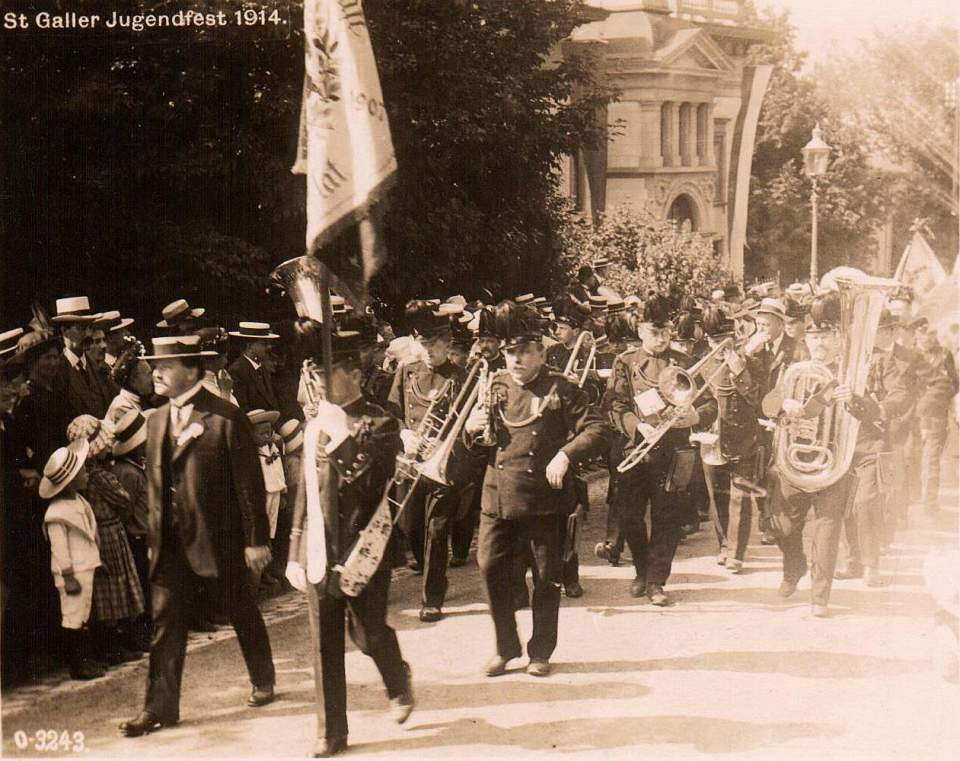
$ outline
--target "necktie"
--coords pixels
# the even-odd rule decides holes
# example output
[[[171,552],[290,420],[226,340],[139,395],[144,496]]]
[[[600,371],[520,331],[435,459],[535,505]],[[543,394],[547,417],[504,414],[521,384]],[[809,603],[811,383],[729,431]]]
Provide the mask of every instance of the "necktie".
[[[182,406],[171,402],[171,415],[172,431],[174,438],[177,438],[182,432],[184,425],[184,416]]]

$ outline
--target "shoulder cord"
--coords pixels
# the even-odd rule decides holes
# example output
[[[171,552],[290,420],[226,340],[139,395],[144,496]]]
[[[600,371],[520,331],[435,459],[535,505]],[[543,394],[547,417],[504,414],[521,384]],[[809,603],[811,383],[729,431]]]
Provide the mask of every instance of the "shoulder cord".
[[[555,381],[547,394],[543,398],[545,403],[540,406],[537,411],[526,418],[520,420],[514,421],[507,418],[503,410],[502,405],[498,404],[498,409],[499,415],[504,424],[511,428],[517,428],[524,427],[529,425],[542,416],[546,408],[546,401],[556,395],[557,383]]]

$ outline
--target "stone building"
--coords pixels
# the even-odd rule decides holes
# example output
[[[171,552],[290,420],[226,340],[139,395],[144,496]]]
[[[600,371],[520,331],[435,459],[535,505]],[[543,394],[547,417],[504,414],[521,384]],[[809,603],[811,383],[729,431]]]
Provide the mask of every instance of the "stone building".
[[[608,106],[607,123],[616,127],[604,151],[584,151],[567,161],[564,182],[578,209],[590,216],[616,207],[650,208],[654,213],[710,238],[733,272],[742,277],[750,169],[757,119],[772,69],[745,65],[749,46],[769,40],[769,33],[743,23],[742,0],[592,0],[599,18],[576,29],[567,45],[599,45],[603,65],[620,93],[620,100]]]

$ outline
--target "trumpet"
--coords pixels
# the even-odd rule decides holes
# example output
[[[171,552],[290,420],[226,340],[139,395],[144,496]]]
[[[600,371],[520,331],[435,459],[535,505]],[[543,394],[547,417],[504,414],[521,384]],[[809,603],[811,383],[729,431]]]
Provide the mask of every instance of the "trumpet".
[[[621,473],[627,472],[644,460],[663,437],[683,416],[682,409],[691,406],[714,382],[727,365],[725,359],[720,365],[705,381],[701,387],[697,387],[696,378],[710,361],[734,345],[732,339],[726,338],[694,365],[687,370],[674,366],[665,367],[661,372],[658,379],[659,396],[672,406],[659,424],[640,444],[625,457],[617,467],[617,471]]]

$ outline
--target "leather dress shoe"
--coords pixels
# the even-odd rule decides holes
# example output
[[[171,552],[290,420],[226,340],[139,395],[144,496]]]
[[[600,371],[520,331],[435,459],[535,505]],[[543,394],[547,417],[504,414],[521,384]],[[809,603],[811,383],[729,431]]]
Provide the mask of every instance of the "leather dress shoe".
[[[727,555],[724,553],[719,553],[716,560],[718,566],[724,566],[727,561]]]
[[[743,561],[739,560],[735,558],[728,558],[725,564],[725,568],[732,574],[738,574],[742,572],[743,566]]]
[[[863,576],[863,568],[858,565],[852,565],[845,568],[836,570],[834,574],[834,579],[839,580],[846,580],[860,578]]]
[[[322,758],[331,757],[340,753],[347,749],[347,736],[318,739],[310,755],[314,758]]]
[[[778,590],[779,595],[784,598],[788,598],[793,595],[796,590],[798,585],[798,581],[785,579],[781,583]]]
[[[644,580],[638,577],[637,577],[631,582],[630,589],[630,595],[635,598],[639,598],[643,596],[646,588]]]
[[[761,544],[767,546],[772,546],[777,544],[777,540],[775,536],[770,532],[762,532],[761,537]]]
[[[439,607],[431,606],[423,606],[419,613],[419,620],[423,622],[437,622],[443,618],[443,613]]]
[[[571,582],[573,583],[564,585],[564,592],[566,597],[573,598],[583,597],[584,591],[579,582]]]
[[[509,661],[518,656],[507,657],[496,655],[488,661],[485,667],[485,675],[489,677],[495,677],[506,674]]]
[[[830,612],[827,605],[813,604],[811,611],[813,616],[820,618],[826,618],[830,616]]]
[[[866,567],[863,574],[863,578],[866,586],[874,588],[884,586],[884,584],[879,573],[878,569],[870,567]]]
[[[551,669],[549,661],[545,659],[531,659],[526,670],[527,674],[538,677],[545,677],[549,675]]]
[[[162,719],[150,711],[142,711],[137,717],[123,722],[118,726],[122,734],[127,737],[138,737],[156,731],[165,727],[177,724],[176,720],[167,721]]]
[[[272,686],[260,687],[254,686],[246,704],[251,707],[260,707],[273,702],[275,698],[274,687]]]
[[[665,593],[662,586],[657,584],[648,584],[646,588],[646,593],[653,605],[661,607],[666,607],[669,603],[669,598]]]

